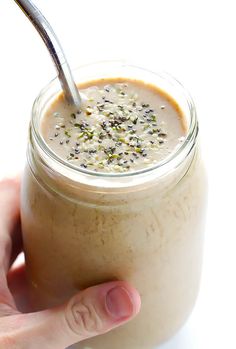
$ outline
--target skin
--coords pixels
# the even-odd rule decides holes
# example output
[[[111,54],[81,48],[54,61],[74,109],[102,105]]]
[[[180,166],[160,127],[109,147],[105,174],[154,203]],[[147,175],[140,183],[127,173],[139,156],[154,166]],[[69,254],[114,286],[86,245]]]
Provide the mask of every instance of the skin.
[[[9,349],[63,349],[77,342],[106,332],[130,320],[139,312],[141,303],[139,294],[128,282],[118,281],[110,282],[89,288],[78,293],[65,303],[57,307],[37,312],[32,312],[28,303],[26,275],[24,265],[14,266],[15,259],[22,250],[22,241],[20,225],[19,202],[20,183],[19,179],[6,179],[0,182],[0,348]]]

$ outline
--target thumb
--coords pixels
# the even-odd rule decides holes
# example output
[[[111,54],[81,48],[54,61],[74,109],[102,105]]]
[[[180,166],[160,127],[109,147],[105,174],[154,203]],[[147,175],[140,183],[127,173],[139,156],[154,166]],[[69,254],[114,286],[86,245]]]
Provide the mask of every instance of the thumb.
[[[93,287],[80,292],[64,305],[50,309],[34,313],[16,315],[17,319],[17,329],[12,332],[12,336],[8,336],[8,342],[12,341],[17,345],[10,347],[29,349],[63,349],[77,342],[106,332],[126,322],[134,317],[139,311],[141,302],[138,292],[126,282],[120,281],[106,283]]]

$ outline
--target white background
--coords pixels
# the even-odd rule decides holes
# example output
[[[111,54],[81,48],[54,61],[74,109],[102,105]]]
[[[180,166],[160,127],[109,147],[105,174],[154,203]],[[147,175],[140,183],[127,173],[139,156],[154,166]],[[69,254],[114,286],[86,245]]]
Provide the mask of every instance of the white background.
[[[177,349],[236,348],[235,330],[236,326],[236,271],[236,222],[236,169],[236,50],[236,25],[234,1],[188,0],[152,0],[118,0],[81,1],[77,0],[57,1],[34,0],[52,24],[60,39],[72,67],[99,60],[123,58],[151,69],[168,71],[180,80],[191,92],[196,104],[200,122],[202,150],[209,177],[209,205],[206,231],[205,254],[201,289],[197,304],[187,324],[174,339],[160,348],[165,349]],[[0,0],[0,99],[1,103],[0,120],[0,177],[20,170],[24,166],[28,123],[32,104],[39,91],[55,74],[54,68],[39,36],[12,0]]]

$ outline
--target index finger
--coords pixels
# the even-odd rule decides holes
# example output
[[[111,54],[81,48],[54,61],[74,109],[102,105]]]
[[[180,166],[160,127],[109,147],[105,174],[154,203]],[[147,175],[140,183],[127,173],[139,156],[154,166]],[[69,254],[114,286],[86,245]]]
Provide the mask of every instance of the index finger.
[[[9,266],[11,258],[12,249],[21,244],[20,222],[20,181],[19,177],[11,179],[5,179],[0,182],[0,249],[0,268],[3,266],[6,272]]]

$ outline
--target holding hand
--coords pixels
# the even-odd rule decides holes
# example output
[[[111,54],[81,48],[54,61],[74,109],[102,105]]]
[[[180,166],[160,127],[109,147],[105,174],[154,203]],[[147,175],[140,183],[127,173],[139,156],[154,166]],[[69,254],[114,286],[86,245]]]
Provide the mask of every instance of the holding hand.
[[[5,180],[0,183],[0,349],[63,349],[77,342],[106,332],[130,320],[140,311],[140,297],[136,290],[126,282],[120,281],[109,282],[89,288],[80,292],[73,297],[68,302],[57,307],[37,312],[31,312],[28,303],[27,286],[25,274],[25,266],[11,267],[18,254],[22,251],[22,242],[19,215],[19,190],[20,186],[18,180]]]

